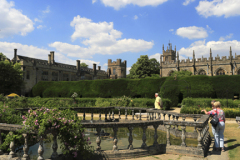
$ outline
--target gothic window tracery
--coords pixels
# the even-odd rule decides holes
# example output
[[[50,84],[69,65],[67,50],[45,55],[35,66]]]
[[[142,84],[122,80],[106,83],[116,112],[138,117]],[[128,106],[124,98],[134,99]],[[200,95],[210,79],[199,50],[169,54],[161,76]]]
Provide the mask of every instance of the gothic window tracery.
[[[56,72],[52,72],[52,81],[58,81],[58,73]]]
[[[216,74],[217,75],[225,75],[225,71],[223,69],[219,69]]]
[[[206,72],[203,70],[202,69],[199,73],[199,75],[206,75]]]
[[[48,71],[43,71],[42,74],[42,80],[44,81],[48,81]]]
[[[63,75],[63,81],[69,81],[69,75],[65,73]]]

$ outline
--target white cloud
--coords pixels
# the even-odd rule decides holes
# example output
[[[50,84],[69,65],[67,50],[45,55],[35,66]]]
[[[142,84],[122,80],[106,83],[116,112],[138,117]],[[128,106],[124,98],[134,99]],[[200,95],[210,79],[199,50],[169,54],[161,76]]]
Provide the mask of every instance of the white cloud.
[[[38,24],[37,29],[41,29],[47,26],[39,25]]]
[[[129,15],[123,15],[123,17],[127,17]]]
[[[32,20],[27,17],[27,16],[22,14],[21,11],[14,8],[14,2],[12,2],[12,1],[8,3],[6,0],[0,0],[0,28],[1,26],[0,38],[8,37],[14,35],[19,34],[23,36],[27,35],[27,33],[33,31],[34,29]]]
[[[209,33],[213,33],[214,31],[207,25],[206,24],[206,29],[207,29]]]
[[[14,48],[17,48],[17,54],[20,55],[38,59],[48,60],[48,54],[50,54],[50,51],[46,49],[39,48],[31,45],[25,45],[18,43],[0,42],[0,44],[1,52],[5,55],[10,59],[12,59],[14,56]],[[55,58],[55,62],[63,63],[65,64],[76,65],[76,60],[73,60],[69,58],[63,54],[59,52],[55,52],[54,54]],[[92,68],[94,62],[95,63],[99,66],[100,62],[84,59],[78,59],[80,60],[88,65],[89,65],[89,68]]]
[[[185,2],[183,2],[183,5],[187,6],[188,4],[195,1],[196,0],[185,0]]]
[[[155,42],[148,42],[141,39],[135,40],[137,39],[121,39],[122,33],[118,31],[113,28],[113,22],[108,22],[110,23],[104,22],[94,23],[91,19],[83,18],[82,19],[79,15],[73,18],[73,21],[69,24],[73,27],[75,27],[75,30],[71,37],[73,41],[80,38],[82,44],[83,44],[87,47],[83,47],[78,45],[72,45],[67,43],[59,42],[55,42],[48,45],[51,47],[55,47],[59,51],[64,53],[68,53],[68,56],[79,57],[86,58],[86,57],[90,58],[97,53],[105,55],[107,54],[111,55],[118,54],[126,52],[135,52],[146,51],[152,48]]]
[[[140,7],[147,6],[157,6],[163,3],[169,1],[167,0],[101,0],[101,1],[105,6],[109,6],[114,8],[115,10],[119,10],[121,8],[125,7],[127,5],[131,5],[129,4],[140,6]]]
[[[135,14],[134,19],[137,20],[138,18],[137,14],[136,16]]]
[[[230,46],[231,46],[233,53],[240,53],[240,41],[235,40],[229,41],[210,41],[206,43],[204,39],[203,41],[197,41],[191,44],[189,47],[185,48],[184,47],[179,50],[179,54],[182,56],[188,57],[192,57],[193,51],[194,49],[196,58],[201,58],[202,56],[206,58],[209,58],[210,54],[210,49],[211,47],[213,57],[217,56],[217,54],[220,56],[227,56],[228,58],[229,54]]]
[[[98,1],[96,0],[92,0],[92,4],[93,4]]]
[[[208,1],[204,0],[206,1],[200,1],[198,6],[195,9],[197,10],[198,14],[203,16],[206,18],[210,16],[216,16],[218,17],[224,15],[225,18],[227,18],[231,16],[235,16],[240,15],[240,5],[239,0],[216,0]]]
[[[175,30],[173,29],[168,30],[171,32],[172,32]]]
[[[37,18],[35,18],[34,21],[37,22],[42,22],[42,20],[40,20]]]
[[[220,36],[219,41],[222,41],[232,38],[233,34],[231,32],[230,34],[225,36],[226,37],[221,37]]]
[[[105,63],[101,66],[101,70],[103,70],[107,71],[108,63]]]
[[[176,34],[184,38],[193,39],[199,39],[208,37],[207,31],[202,27],[191,26],[189,27],[184,27],[177,29]]]
[[[127,67],[127,71],[126,75],[128,75],[130,72],[131,67]]]
[[[156,53],[156,54],[149,56],[149,59],[155,58],[160,64],[160,55],[163,55],[159,53]]]
[[[50,5],[49,7],[48,5],[46,9],[41,12],[44,14],[51,12],[50,11]]]

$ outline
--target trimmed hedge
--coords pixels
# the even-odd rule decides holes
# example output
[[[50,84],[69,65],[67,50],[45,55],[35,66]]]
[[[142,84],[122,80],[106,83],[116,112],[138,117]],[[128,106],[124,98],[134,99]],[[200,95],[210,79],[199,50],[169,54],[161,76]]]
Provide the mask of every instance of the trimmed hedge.
[[[216,97],[219,98],[225,98],[232,99],[235,93],[240,95],[240,75],[223,75],[221,76],[214,76],[209,79],[212,81],[213,87],[216,92]]]
[[[192,76],[180,77],[176,79],[178,80],[174,80],[174,77],[168,77],[165,81],[162,87],[161,86],[160,94],[163,98],[167,98],[171,100],[172,102],[171,106],[176,106],[184,99],[182,98],[191,97],[215,97],[215,91],[210,80],[208,76],[204,76],[201,75],[197,76]]]
[[[71,97],[74,91],[81,97],[95,97],[108,98],[117,97],[125,95],[135,98],[154,98],[154,93],[159,92],[160,88],[159,88],[164,82],[166,78],[165,77],[161,78],[157,78],[135,79],[119,79],[113,80],[109,79],[105,80],[92,80],[70,81],[41,81],[36,84],[32,89],[32,93],[33,97],[39,96],[44,98],[51,97]]]
[[[41,98],[39,97],[35,98],[28,98],[26,103],[22,104],[17,97],[12,100],[7,100],[5,104],[11,108],[30,108],[28,107],[34,108],[49,107],[47,108],[60,107],[100,107],[119,106],[123,106],[125,100],[121,101],[120,99],[116,105],[116,99],[114,98],[76,98],[75,101],[71,98]],[[154,105],[155,99],[143,98],[138,98],[136,99],[132,99],[132,102],[126,104],[126,107],[131,107],[150,108],[154,108]],[[167,99],[163,99],[163,104],[165,109],[170,109],[171,100]]]
[[[207,107],[211,108],[211,101],[214,100],[219,101],[221,104],[221,108],[238,108],[238,105],[240,105],[240,100],[224,99],[220,99],[204,98],[184,98],[182,102],[182,106],[183,105],[186,107],[198,106],[202,108],[206,108]]]

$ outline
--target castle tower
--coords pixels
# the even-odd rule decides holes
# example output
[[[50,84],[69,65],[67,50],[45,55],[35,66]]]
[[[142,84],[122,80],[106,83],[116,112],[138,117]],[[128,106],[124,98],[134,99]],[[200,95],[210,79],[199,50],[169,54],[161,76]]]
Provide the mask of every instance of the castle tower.
[[[167,62],[174,61],[175,63],[176,60],[176,45],[174,50],[172,50],[172,44],[169,42],[166,52],[164,49],[164,44],[162,50],[163,61],[161,62]]]
[[[113,79],[126,78],[126,73],[127,63],[126,59],[124,62],[121,62],[121,59],[117,59],[117,61],[113,61],[113,63],[111,59],[108,59],[108,75],[110,79]]]

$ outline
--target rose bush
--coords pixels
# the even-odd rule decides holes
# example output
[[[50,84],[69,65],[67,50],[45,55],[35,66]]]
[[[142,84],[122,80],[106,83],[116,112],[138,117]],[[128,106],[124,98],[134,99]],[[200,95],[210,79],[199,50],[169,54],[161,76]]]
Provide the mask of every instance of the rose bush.
[[[89,137],[85,137],[84,133],[84,129],[81,124],[81,120],[76,116],[77,114],[76,112],[69,109],[67,110],[59,110],[56,108],[50,109],[43,107],[39,109],[35,110],[30,109],[27,113],[20,118],[20,115],[16,115],[16,118],[12,118],[14,110],[5,106],[1,109],[0,114],[1,114],[0,119],[1,120],[1,116],[3,116],[7,119],[10,124],[21,124],[26,126],[16,132],[7,134],[3,137],[4,141],[0,148],[4,151],[9,150],[9,146],[11,141],[15,140],[15,147],[18,147],[24,144],[22,134],[31,131],[36,131],[37,135],[29,134],[29,138],[33,144],[37,143],[41,135],[44,138],[46,138],[47,133],[56,133],[61,144],[60,148],[62,149],[62,153],[66,155],[71,155],[74,157],[81,157],[85,159],[89,159],[93,154],[93,149],[90,145],[91,143]],[[0,121],[3,123],[4,121]],[[12,119],[12,121],[9,120]]]
[[[33,130],[38,131],[38,137],[46,135],[46,133],[57,133],[58,139],[60,140],[61,144],[60,148],[62,149],[62,153],[65,154],[71,154],[75,156],[76,158],[77,154],[82,153],[82,157],[88,158],[93,152],[93,148],[89,145],[91,144],[90,139],[85,137],[84,133],[84,129],[81,124],[81,120],[77,117],[77,113],[76,112],[69,109],[67,110],[60,110],[56,108],[52,109],[47,109],[49,108],[42,107],[41,109],[33,110],[32,109],[28,110],[28,111],[27,115],[21,117],[24,119],[23,124],[27,127],[25,127],[21,130],[21,134],[23,132],[28,132],[26,131]]]

